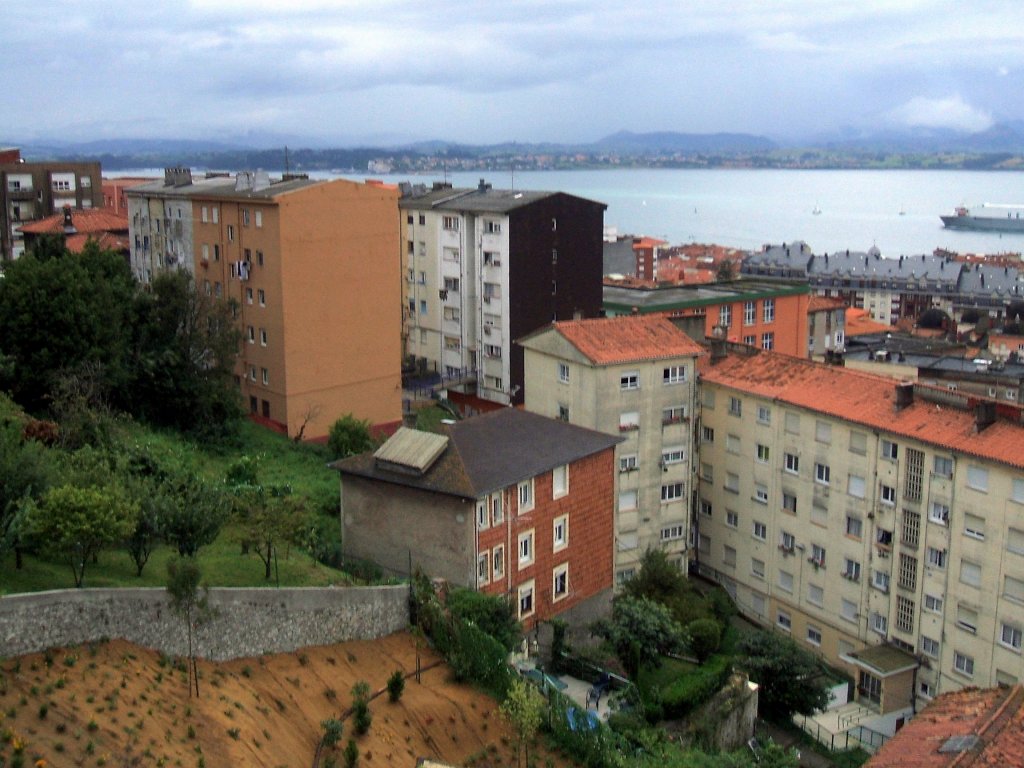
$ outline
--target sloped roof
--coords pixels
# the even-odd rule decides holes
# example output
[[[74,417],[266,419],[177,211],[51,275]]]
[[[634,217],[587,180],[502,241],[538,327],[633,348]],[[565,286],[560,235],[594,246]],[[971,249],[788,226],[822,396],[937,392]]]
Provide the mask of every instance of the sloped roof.
[[[100,208],[92,209],[71,209],[71,215],[72,223],[76,231],[81,234],[108,232],[128,232],[129,224],[127,215],[116,213],[108,209]],[[34,234],[64,234],[64,211],[24,224],[20,228],[23,233]]]
[[[837,298],[812,295],[809,300],[807,313],[810,313],[840,309],[847,307],[846,302]]]
[[[998,462],[1024,470],[1024,454],[1019,450],[1024,441],[1024,426],[999,419],[979,433],[972,412],[915,398],[912,404],[898,411],[895,407],[895,388],[893,379],[772,352],[757,351],[748,355],[732,354],[702,370],[702,380],[843,419],[849,422],[912,439],[950,451],[955,451]]]
[[[421,476],[397,471],[377,461],[372,452],[334,462],[331,466],[343,475],[352,475],[471,499],[475,499],[563,465],[610,448],[623,439],[514,408],[503,408],[446,426],[448,446]]]
[[[552,327],[593,363],[600,365],[663,359],[704,354],[704,349],[663,315],[636,315],[557,322],[525,337],[523,341]]]
[[[999,767],[1024,765],[1024,687],[1017,685],[1009,688],[965,689],[940,695],[915,717],[911,720],[866,763],[865,768],[927,768],[983,766]],[[976,737],[951,741],[958,737]]]
[[[845,333],[847,338],[855,336],[893,331],[893,327],[873,320],[869,315],[866,309],[852,308],[847,308],[845,324]]]

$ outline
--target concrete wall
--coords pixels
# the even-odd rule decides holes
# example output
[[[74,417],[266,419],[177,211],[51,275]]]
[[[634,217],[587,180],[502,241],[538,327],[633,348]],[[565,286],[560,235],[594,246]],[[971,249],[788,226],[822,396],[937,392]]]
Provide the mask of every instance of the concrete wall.
[[[373,639],[404,629],[408,624],[408,586],[351,588],[297,588],[275,589],[222,588],[210,590],[210,603],[217,613],[212,620],[197,629],[197,655],[216,661],[360,639]],[[187,636],[182,620],[170,610],[166,590],[159,588],[62,590],[0,597],[0,656],[17,655],[108,638],[120,638],[173,655],[184,655],[187,651]]]

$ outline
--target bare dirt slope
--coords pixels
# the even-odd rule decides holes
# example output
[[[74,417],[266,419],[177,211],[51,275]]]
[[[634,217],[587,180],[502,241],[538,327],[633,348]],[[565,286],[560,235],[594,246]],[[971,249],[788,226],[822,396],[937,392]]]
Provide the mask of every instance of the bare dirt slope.
[[[338,717],[351,706],[351,687],[362,680],[376,693],[397,668],[409,673],[416,668],[416,642],[410,634],[400,633],[375,641],[355,642],[217,664],[200,660],[200,697],[189,697],[184,663],[118,640],[5,660],[0,665],[0,765],[50,766],[254,766],[270,768],[311,766],[325,718]],[[449,669],[443,665],[422,672],[421,683],[409,678],[400,702],[390,703],[386,693],[371,702],[372,724],[368,734],[357,738],[348,720],[337,752],[324,754],[343,765],[340,749],[352,737],[360,749],[359,767],[414,766],[420,756],[457,765],[500,766],[515,765],[514,737],[492,698],[451,680]],[[438,660],[426,647],[420,653],[423,668]],[[553,755],[551,765],[568,765]]]

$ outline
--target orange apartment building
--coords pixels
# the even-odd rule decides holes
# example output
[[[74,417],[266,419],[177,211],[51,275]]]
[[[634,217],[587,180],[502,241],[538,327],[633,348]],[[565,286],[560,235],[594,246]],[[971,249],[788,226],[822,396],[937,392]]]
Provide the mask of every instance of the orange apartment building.
[[[633,287],[606,280],[603,291],[603,308],[606,316],[638,314],[663,314],[699,342],[712,337],[716,327],[723,327],[728,341],[802,357],[808,354],[808,312],[810,296],[808,286],[745,280],[706,285],[655,287]]]
[[[321,439],[335,420],[348,412],[379,427],[401,420],[401,319],[396,312],[381,311],[400,302],[397,189],[343,180],[319,181],[297,176],[274,181],[262,173],[194,179],[188,170],[169,169],[164,180],[127,189],[132,265],[137,277],[144,283],[166,269],[187,269],[209,296],[235,302],[243,336],[236,374],[245,407],[254,417],[294,437]]]

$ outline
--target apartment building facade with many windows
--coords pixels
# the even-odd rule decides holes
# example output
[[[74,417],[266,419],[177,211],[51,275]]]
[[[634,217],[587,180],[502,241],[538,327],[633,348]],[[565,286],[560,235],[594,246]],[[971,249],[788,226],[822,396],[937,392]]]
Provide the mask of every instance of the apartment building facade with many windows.
[[[144,284],[166,270],[184,270],[194,275],[200,289],[213,299],[235,303],[242,339],[236,374],[247,411],[295,437],[322,438],[336,419],[348,412],[375,425],[393,423],[401,419],[400,317],[381,309],[396,304],[400,295],[398,266],[397,189],[342,180],[316,181],[301,177],[273,181],[261,173],[194,179],[187,170],[169,169],[163,181],[128,188],[131,264],[136,275]]]
[[[1024,438],[1020,408],[772,353],[714,355],[701,380],[701,470],[697,554],[700,571],[724,584],[746,616],[780,631],[855,675],[859,701],[883,713],[904,716],[941,691],[1014,682],[1024,677],[1021,636],[1024,625],[1024,464],[1019,448]]]
[[[523,402],[523,355],[511,341],[553,320],[599,316],[601,308],[602,243],[604,204],[561,193],[495,189],[482,181],[476,189],[453,189],[450,185],[436,184],[433,189],[407,195],[401,199],[403,258],[403,336],[406,354],[448,377],[475,378],[475,393],[483,399],[504,404]]]
[[[695,364],[705,350],[661,315],[649,315],[557,322],[518,341],[525,351],[526,410],[624,438],[616,452],[616,579],[619,584],[635,574],[647,548],[661,548],[686,571],[694,484],[693,416],[696,404]]]
[[[408,574],[410,566],[456,585],[510,598],[527,632],[556,615],[569,616],[578,609],[591,615],[608,607],[612,589],[614,448],[619,438],[512,408],[503,408],[448,425],[442,435],[402,428],[377,451],[337,461],[333,466],[341,473],[341,512],[345,556],[372,561],[392,573]]]

